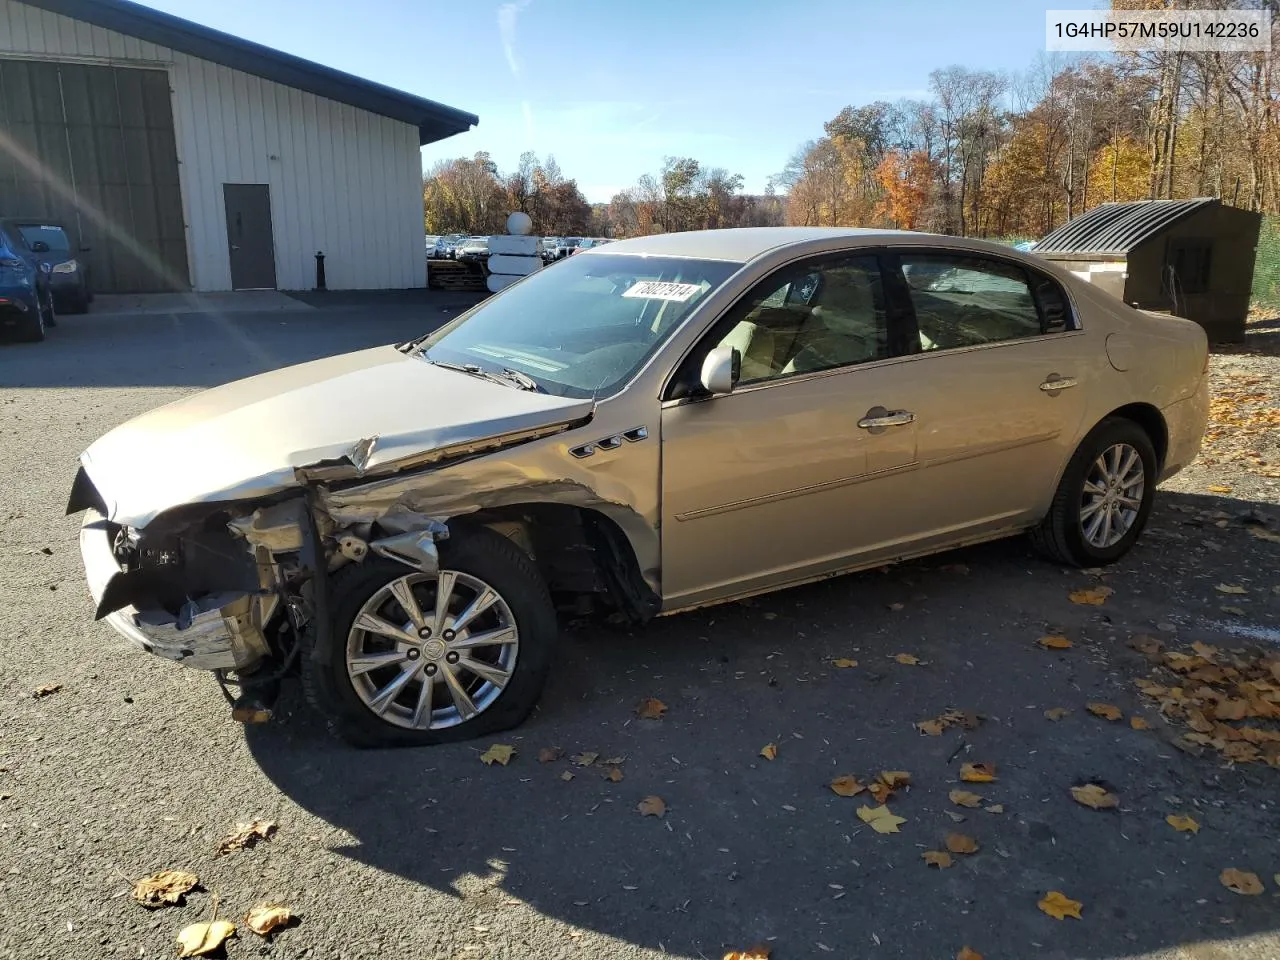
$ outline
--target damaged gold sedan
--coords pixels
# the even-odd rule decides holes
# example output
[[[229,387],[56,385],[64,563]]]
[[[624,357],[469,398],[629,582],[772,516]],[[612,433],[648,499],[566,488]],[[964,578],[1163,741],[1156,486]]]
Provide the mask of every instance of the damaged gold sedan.
[[[1136,311],[1045,262],[983,242],[905,233],[780,227],[677,234],[610,243],[529,277],[423,338],[283,369],[191,396],[118,427],[84,452],[67,510],[86,512],[80,543],[97,617],[149,652],[216,675],[240,719],[266,719],[282,678],[299,671],[308,697],[341,736],[359,745],[424,744],[479,735],[518,724],[534,706],[551,662],[559,616],[611,615],[635,621],[1025,531],[1055,561],[1089,566],[1113,562],[1129,550],[1143,528],[1157,483],[1195,458],[1207,415],[1206,341],[1195,324]]]

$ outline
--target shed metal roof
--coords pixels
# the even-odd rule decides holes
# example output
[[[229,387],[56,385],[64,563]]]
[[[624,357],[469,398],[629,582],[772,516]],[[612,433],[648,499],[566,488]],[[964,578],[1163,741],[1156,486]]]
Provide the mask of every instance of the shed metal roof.
[[[1053,254],[1125,254],[1156,235],[1172,224],[1208,205],[1220,203],[1215,197],[1184,200],[1156,200],[1104,203],[1077,217],[1053,231],[1035,245],[1033,252],[1038,255]]]
[[[26,4],[137,38],[360,109],[418,126],[421,144],[428,144],[467,130],[480,121],[476,115],[306,60],[127,0],[19,0]]]

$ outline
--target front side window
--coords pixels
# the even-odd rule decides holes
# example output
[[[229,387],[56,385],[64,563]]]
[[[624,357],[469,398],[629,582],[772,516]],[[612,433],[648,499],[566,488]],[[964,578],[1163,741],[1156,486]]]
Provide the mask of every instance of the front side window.
[[[958,348],[1013,340],[1039,335],[1043,332],[1040,311],[1028,283],[1027,274],[1019,267],[983,257],[937,254],[902,254],[899,260],[918,325],[921,350],[926,351]]]
[[[545,392],[572,397],[604,397],[616,391],[664,344],[681,322],[709,295],[742,266],[736,262],[599,253],[590,257],[568,258],[551,269],[541,270],[424,339],[421,352],[430,361],[476,366],[489,373],[512,369],[531,378]]]

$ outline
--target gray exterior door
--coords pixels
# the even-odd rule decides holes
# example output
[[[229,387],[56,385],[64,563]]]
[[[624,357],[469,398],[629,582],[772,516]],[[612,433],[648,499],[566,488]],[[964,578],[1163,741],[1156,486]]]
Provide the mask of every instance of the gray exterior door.
[[[100,292],[147,292],[190,289],[185,228],[169,78],[164,70],[0,58],[0,129],[13,143],[0,151],[0,210],[5,215],[46,219],[65,225],[78,258],[86,262],[92,288]]]
[[[275,289],[276,281],[269,184],[223,184],[232,289],[238,290],[261,289]]]

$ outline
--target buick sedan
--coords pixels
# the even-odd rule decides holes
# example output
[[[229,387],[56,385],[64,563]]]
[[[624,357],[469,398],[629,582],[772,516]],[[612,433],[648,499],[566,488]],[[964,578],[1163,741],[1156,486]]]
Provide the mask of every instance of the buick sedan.
[[[290,367],[185,398],[118,427],[84,452],[67,509],[85,512],[80,545],[97,616],[145,651],[216,675],[240,719],[265,720],[282,678],[299,671],[308,697],[336,733],[359,745],[426,744],[481,735],[518,724],[534,706],[553,658],[559,618],[599,612],[637,621],[1020,533],[1055,563],[1094,567],[1121,559],[1142,533],[1158,485],[1196,457],[1207,418],[1207,338],[1193,322],[1139,312],[1037,257],[979,241],[899,232],[809,228],[756,228],[661,235],[595,247],[521,281],[422,338]]]

